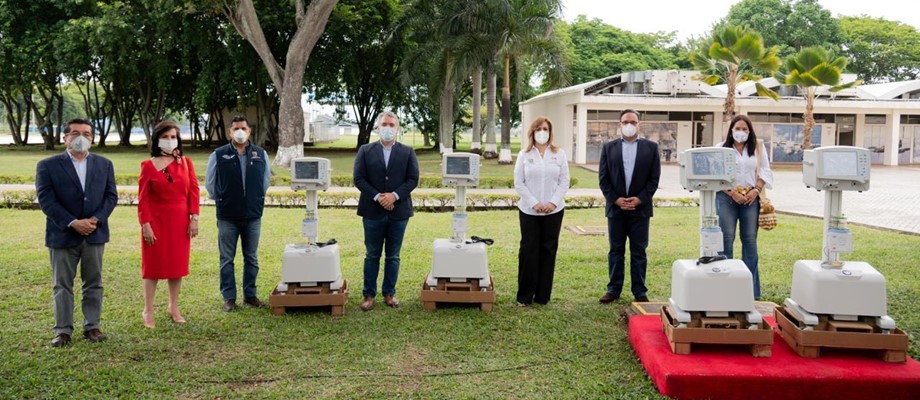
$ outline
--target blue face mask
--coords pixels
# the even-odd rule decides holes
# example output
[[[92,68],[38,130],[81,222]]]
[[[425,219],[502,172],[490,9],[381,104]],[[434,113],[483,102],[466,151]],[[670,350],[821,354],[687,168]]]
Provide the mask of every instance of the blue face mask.
[[[396,138],[396,132],[395,128],[389,127],[381,127],[379,130],[379,136],[383,141],[388,143],[393,142]]]

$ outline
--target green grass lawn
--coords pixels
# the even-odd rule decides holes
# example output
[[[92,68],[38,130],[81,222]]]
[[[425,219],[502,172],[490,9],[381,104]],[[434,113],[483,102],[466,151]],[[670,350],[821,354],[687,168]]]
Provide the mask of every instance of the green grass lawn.
[[[25,147],[0,146],[0,175],[34,176],[36,164],[42,159],[63,152],[63,145],[52,151],[46,151],[36,144]],[[306,148],[304,155],[327,158],[331,161],[334,175],[344,175],[351,176],[354,160],[356,136],[344,136],[339,141]],[[138,174],[140,170],[140,163],[149,158],[146,148],[138,144],[130,148],[110,146],[104,148],[93,147],[92,151],[111,159],[114,165],[116,174]],[[421,137],[402,138],[405,144],[414,145],[419,160],[421,175],[437,177],[441,175],[441,158],[437,150],[422,147]],[[513,177],[513,165],[501,165],[494,159],[490,160],[482,159],[480,173],[481,177]],[[597,188],[597,173],[582,168],[570,163],[570,175],[579,181],[572,187],[581,188]],[[192,158],[198,175],[204,175],[208,158],[213,149],[188,149],[185,154]],[[280,176],[287,176],[290,170],[273,165],[273,173]],[[469,151],[469,144],[467,140],[458,147],[458,151]],[[512,151],[515,156],[519,150],[519,143],[512,141]]]
[[[432,239],[449,236],[450,214],[417,213],[408,226],[402,254],[402,269],[397,289],[404,306],[397,310],[381,306],[370,312],[360,312],[363,246],[359,219],[352,210],[321,210],[321,239],[335,237],[340,243],[343,274],[350,281],[351,293],[344,317],[333,317],[324,312],[301,312],[275,317],[266,309],[244,308],[233,313],[221,312],[214,208],[203,208],[200,237],[194,241],[190,275],[185,281],[179,304],[189,322],[181,327],[170,323],[165,312],[165,285],[161,285],[157,302],[157,329],[142,328],[139,235],[135,208],[119,206],[111,219],[113,240],[107,245],[104,270],[105,298],[102,327],[111,340],[92,346],[79,337],[69,349],[49,348],[53,322],[50,269],[43,238],[42,212],[0,209],[3,232],[0,243],[0,398],[430,398],[660,398],[629,345],[623,316],[630,296],[607,307],[597,303],[606,283],[606,239],[562,233],[552,302],[546,307],[519,308],[514,305],[519,231],[514,210],[471,213],[469,233],[496,239],[488,254],[498,296],[494,312],[486,314],[477,308],[452,307],[430,312],[423,310],[418,298],[423,278],[430,268]],[[855,252],[844,259],[868,261],[888,279],[889,313],[903,330],[916,334],[920,329],[915,303],[920,296],[920,237],[853,226]],[[783,215],[779,229],[761,233],[761,276],[765,299],[780,303],[789,293],[793,261],[819,256],[821,220]],[[674,259],[697,257],[697,208],[658,208],[652,221],[648,279],[651,299],[664,300],[669,296],[670,266]],[[299,240],[301,209],[267,209],[261,237],[259,292],[264,299],[280,277],[280,258],[285,244]],[[565,225],[604,225],[601,209],[566,210]],[[920,357],[920,347],[915,339],[910,348],[911,357]]]

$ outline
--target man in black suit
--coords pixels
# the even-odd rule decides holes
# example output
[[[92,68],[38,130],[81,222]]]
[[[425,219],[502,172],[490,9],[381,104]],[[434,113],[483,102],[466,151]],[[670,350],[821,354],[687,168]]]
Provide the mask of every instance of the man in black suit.
[[[82,289],[83,334],[87,341],[93,343],[105,341],[107,337],[99,329],[103,297],[102,276],[102,262],[105,243],[109,241],[109,228],[108,219],[117,204],[118,195],[116,190],[113,165],[111,161],[101,156],[88,153],[94,137],[92,123],[84,119],[75,119],[68,122],[64,130],[66,151],[61,154],[44,159],[38,163],[35,183],[40,206],[46,217],[45,245],[49,248],[52,272],[55,322],[52,346],[61,347],[70,344],[73,331],[73,317],[74,307],[73,284],[79,263]]]
[[[630,258],[631,289],[636,301],[643,302],[648,301],[645,279],[647,265],[646,250],[648,244],[650,220],[653,214],[653,206],[652,199],[658,187],[660,176],[660,158],[658,145],[654,142],[638,137],[640,114],[634,110],[626,110],[621,113],[620,120],[622,137],[604,145],[600,158],[599,169],[599,184],[606,200],[606,215],[608,223],[608,235],[610,246],[608,261],[609,282],[605,294],[598,300],[605,304],[619,299],[623,286],[625,266],[624,262],[626,241],[629,240]]]
[[[413,149],[396,141],[399,125],[398,117],[390,112],[382,112],[377,119],[376,128],[381,140],[363,145],[356,155],[353,172],[354,183],[360,192],[357,214],[363,218],[366,253],[364,261],[364,280],[362,309],[367,312],[373,308],[377,290],[377,278],[379,273],[381,252],[385,249],[384,276],[382,284],[382,292],[385,304],[391,307],[399,307],[400,302],[395,298],[395,287],[398,276],[400,261],[400,249],[409,218],[414,215],[411,194],[419,182],[419,170],[417,158]]]

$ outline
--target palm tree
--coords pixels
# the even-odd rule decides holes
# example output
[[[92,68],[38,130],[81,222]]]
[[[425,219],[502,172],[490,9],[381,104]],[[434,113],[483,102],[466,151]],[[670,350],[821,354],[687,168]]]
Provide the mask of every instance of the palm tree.
[[[499,24],[495,44],[496,52],[504,70],[502,92],[501,115],[502,124],[501,139],[501,149],[499,155],[499,163],[510,164],[512,160],[510,147],[511,111],[511,93],[510,86],[512,65],[525,61],[548,66],[547,70],[554,76],[547,76],[560,85],[566,83],[563,59],[563,48],[554,32],[555,23],[561,12],[561,0],[492,0],[503,6],[496,8]],[[518,79],[520,83],[522,74],[518,73]],[[515,69],[519,72],[524,68],[519,67]]]
[[[493,25],[488,22],[488,3],[475,0],[449,1],[443,0],[435,1],[417,0],[414,5],[408,22],[415,27],[413,37],[418,46],[408,58],[405,69],[409,75],[421,65],[433,65],[435,70],[429,73],[432,79],[427,84],[439,99],[439,135],[440,151],[445,154],[453,151],[455,109],[454,96],[457,87],[491,56],[488,38]]]
[[[821,86],[830,86],[829,91],[836,92],[860,84],[858,80],[840,85],[841,75],[847,64],[847,59],[821,47],[816,46],[802,49],[798,53],[787,58],[782,72],[778,72],[775,76],[778,81],[784,84],[797,86],[805,92],[806,108],[804,116],[804,136],[803,149],[810,149],[812,144],[811,140],[812,132],[815,122],[813,115],[813,108],[816,89]]]
[[[727,93],[724,105],[723,121],[729,121],[735,114],[735,101],[736,89],[739,84],[748,81],[754,81],[758,95],[769,97],[776,100],[780,97],[776,92],[756,82],[762,78],[758,73],[771,75],[779,69],[781,61],[777,54],[779,50],[776,46],[765,50],[763,39],[759,33],[743,27],[727,26],[715,33],[710,44],[705,45],[708,49],[704,47],[691,52],[690,60],[694,67],[701,72],[699,79],[708,84],[713,85],[723,82],[727,85]]]

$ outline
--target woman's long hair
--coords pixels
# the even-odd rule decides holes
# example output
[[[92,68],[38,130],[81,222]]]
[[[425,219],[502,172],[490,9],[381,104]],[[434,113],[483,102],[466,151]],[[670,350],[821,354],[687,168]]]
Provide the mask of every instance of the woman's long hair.
[[[723,147],[732,148],[736,143],[732,134],[733,129],[738,121],[743,121],[747,124],[749,136],[745,144],[745,147],[749,156],[754,156],[757,144],[757,138],[755,133],[753,124],[749,117],[745,115],[736,115],[731,121],[727,132],[726,139],[723,143]]]

